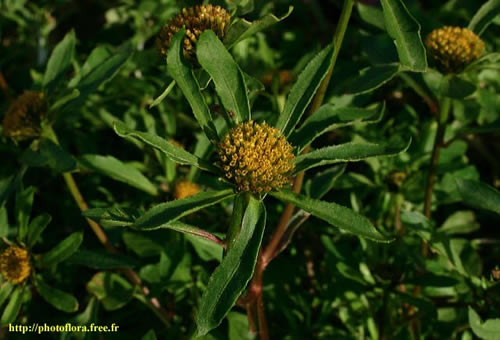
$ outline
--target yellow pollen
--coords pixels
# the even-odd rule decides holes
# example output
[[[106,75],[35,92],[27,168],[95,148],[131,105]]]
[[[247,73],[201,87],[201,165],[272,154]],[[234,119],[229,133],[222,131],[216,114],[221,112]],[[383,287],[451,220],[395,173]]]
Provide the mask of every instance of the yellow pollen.
[[[29,254],[27,250],[23,248],[15,246],[11,246],[5,250],[0,254],[0,272],[4,278],[14,284],[17,284],[22,282],[28,278],[31,272],[31,268],[29,260]]]
[[[288,184],[295,167],[295,158],[292,147],[281,134],[279,130],[264,123],[260,124],[253,121],[248,121],[232,128],[218,145],[219,165],[224,170],[226,178],[232,179],[237,191],[257,193],[268,192],[281,188]]]
[[[450,26],[446,26],[432,31],[426,38],[425,42],[428,52],[435,60],[440,71],[444,73],[460,73],[468,65],[482,56],[485,51],[485,44],[477,35],[467,28],[454,27]]]

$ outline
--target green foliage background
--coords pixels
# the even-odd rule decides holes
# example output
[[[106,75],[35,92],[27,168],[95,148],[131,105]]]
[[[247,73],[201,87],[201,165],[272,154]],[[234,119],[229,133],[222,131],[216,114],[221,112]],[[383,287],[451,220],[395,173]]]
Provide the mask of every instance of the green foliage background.
[[[264,301],[271,339],[448,339],[500,339],[499,260],[500,193],[500,160],[500,95],[499,30],[498,1],[488,1],[490,17],[471,23],[479,28],[490,56],[483,63],[447,83],[426,67],[421,41],[397,49],[392,40],[413,41],[421,25],[421,37],[444,25],[468,26],[484,2],[480,1],[403,1],[411,16],[401,12],[397,14],[405,29],[385,28],[384,16],[389,10],[374,1],[360,1],[355,5],[323,106],[339,113],[337,124],[312,142],[313,149],[350,142],[385,143],[392,147],[412,141],[406,152],[393,151],[394,157],[367,158],[362,161],[311,169],[307,174],[302,194],[343,205],[368,218],[382,233],[396,239],[390,243],[378,243],[347,233],[314,217],[308,218],[293,235],[290,245],[267,267],[264,277]],[[51,1],[3,0],[0,4],[0,71],[6,83],[0,99],[0,115],[8,111],[8,96],[16,96],[29,89],[44,89],[58,113],[54,125],[60,147],[48,135],[35,149],[28,143],[15,144],[2,134],[0,141],[0,237],[15,242],[25,234],[38,264],[36,275],[14,304],[17,292],[4,281],[0,289],[2,311],[17,303],[19,313],[12,313],[14,324],[120,325],[118,333],[96,334],[44,334],[48,338],[184,339],[193,335],[197,310],[209,278],[223,256],[220,247],[195,236],[164,229],[142,232],[102,222],[111,243],[120,250],[121,255],[107,253],[89,228],[60,174],[71,170],[90,208],[116,208],[124,226],[135,211],[172,200],[175,183],[186,178],[208,189],[224,190],[228,185],[198,169],[182,154],[173,154],[185,165],[176,165],[166,155],[138,140],[120,138],[139,130],[177,141],[197,156],[207,155],[210,148],[180,88],[176,85],[163,101],[150,107],[173,79],[155,48],[154,39],[162,25],[182,8],[198,2],[169,0]],[[239,12],[250,21],[269,15],[286,16],[290,6],[295,6],[290,16],[236,44],[229,52],[247,77],[253,119],[277,123],[291,87],[310,60],[331,42],[343,1],[212,1]],[[451,98],[452,108],[437,169],[431,220],[422,215],[429,160],[437,128],[435,107],[443,95]],[[231,222],[232,202],[227,200],[184,217],[183,221],[223,238]],[[237,306],[205,339],[251,339],[244,309]],[[127,281],[120,268],[133,268],[166,310],[167,320],[160,321],[139,289]],[[263,238],[267,242],[285,206],[283,192],[266,198],[267,224]],[[224,123],[217,108],[222,102],[208,89],[202,93],[215,119],[212,123],[219,131]],[[300,150],[308,144],[308,131],[297,129],[289,136]],[[72,53],[47,65],[49,58],[61,40]],[[3,327],[2,336],[15,339],[24,337]],[[422,256],[422,244],[429,244],[430,254]],[[385,7],[400,1],[381,1]],[[392,153],[385,149],[373,155]],[[296,218],[306,213],[299,209]]]

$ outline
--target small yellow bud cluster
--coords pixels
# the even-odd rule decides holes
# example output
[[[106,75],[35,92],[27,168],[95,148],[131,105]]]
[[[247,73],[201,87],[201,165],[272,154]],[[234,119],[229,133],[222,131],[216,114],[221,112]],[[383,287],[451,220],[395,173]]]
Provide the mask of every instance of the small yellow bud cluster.
[[[20,141],[29,139],[39,137],[41,133],[41,123],[48,110],[46,100],[45,102],[43,93],[32,91],[26,91],[17,98],[10,106],[2,122],[3,134],[11,138],[16,141]]]
[[[235,183],[237,191],[257,193],[270,192],[275,189],[279,189],[289,183],[291,175],[295,168],[295,157],[293,153],[293,148],[280,133],[278,129],[271,127],[265,123],[259,124],[251,120],[233,127],[218,145],[219,163],[224,171],[227,178]]]
[[[29,254],[27,250],[23,248],[15,246],[11,246],[0,254],[0,272],[5,279],[15,284],[21,283],[28,278],[31,272],[31,268],[29,260]]]
[[[226,31],[230,24],[231,16],[229,12],[219,6],[214,6],[210,5],[198,5],[193,7],[185,8],[176,16],[172,19],[168,21],[166,25],[162,28],[156,41],[157,47],[161,56],[166,57],[173,36],[182,28],[186,28],[186,35],[184,39],[184,46],[183,53],[185,58],[196,64],[195,46],[203,31],[210,29],[221,39],[225,36]]]
[[[175,199],[182,199],[191,196],[195,195],[200,192],[200,188],[198,184],[188,181],[181,181],[176,183],[174,191],[174,195]]]
[[[429,54],[436,60],[439,69],[444,73],[459,73],[468,65],[482,56],[485,51],[485,47],[484,43],[477,35],[467,28],[454,27],[450,26],[446,26],[432,31],[427,37],[425,41]]]

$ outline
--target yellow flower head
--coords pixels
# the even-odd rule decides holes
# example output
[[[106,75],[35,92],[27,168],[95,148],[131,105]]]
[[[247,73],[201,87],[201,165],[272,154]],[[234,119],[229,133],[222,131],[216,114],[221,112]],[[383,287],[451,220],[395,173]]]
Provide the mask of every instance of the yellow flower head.
[[[29,260],[29,254],[27,250],[23,248],[15,246],[11,246],[5,250],[0,254],[0,272],[5,279],[15,284],[21,283],[28,278],[31,272],[31,268]]]
[[[161,56],[166,58],[172,37],[182,28],[186,28],[186,35],[184,39],[184,46],[183,53],[185,58],[196,64],[195,46],[201,34],[206,30],[210,29],[222,40],[230,24],[231,16],[229,12],[219,6],[214,6],[210,5],[198,5],[193,7],[185,8],[176,16],[172,19],[168,21],[166,25],[162,28],[156,40],[157,47]]]
[[[16,99],[10,106],[2,122],[3,134],[11,138],[16,141],[20,141],[29,139],[39,137],[41,133],[41,122],[47,112],[47,105],[43,93],[34,91],[26,91]]]
[[[174,195],[175,199],[182,199],[191,196],[195,195],[200,192],[200,188],[198,184],[188,181],[182,181],[176,183],[174,191]]]
[[[482,56],[485,51],[485,47],[484,43],[477,35],[467,28],[454,27],[450,26],[446,26],[432,31],[427,37],[425,41],[429,54],[436,60],[439,69],[444,73],[459,73],[468,65]]]
[[[227,178],[235,184],[238,192],[250,192],[259,194],[281,188],[288,183],[295,168],[295,157],[293,153],[293,148],[281,134],[279,130],[264,123],[259,124],[250,120],[233,127],[218,145],[219,164],[224,171]]]

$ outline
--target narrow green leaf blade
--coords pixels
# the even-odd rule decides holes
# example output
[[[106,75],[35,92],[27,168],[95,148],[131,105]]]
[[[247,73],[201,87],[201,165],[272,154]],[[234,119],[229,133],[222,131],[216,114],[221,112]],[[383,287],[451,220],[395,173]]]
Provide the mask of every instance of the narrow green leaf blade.
[[[176,82],[181,89],[184,95],[188,101],[193,111],[194,116],[209,139],[214,140],[218,139],[215,127],[208,107],[200,90],[200,86],[191,69],[183,59],[183,44],[185,33],[185,29],[180,29],[172,39],[167,58],[167,69],[169,74]]]
[[[3,306],[4,303],[10,295],[14,288],[14,285],[11,283],[7,281],[6,281],[2,283],[0,289],[0,307]]]
[[[41,276],[37,276],[34,281],[37,290],[45,301],[52,305],[55,308],[64,312],[71,313],[77,311],[79,305],[77,299],[72,295],[50,286],[42,280]]]
[[[35,187],[29,187],[19,192],[16,195],[15,213],[19,227],[18,232],[18,237],[19,241],[24,242],[28,231],[29,221],[31,214],[34,196],[35,191]]]
[[[239,42],[259,32],[264,30],[270,26],[275,24],[283,20],[290,15],[293,10],[293,6],[289,6],[288,12],[284,15],[280,17],[276,17],[275,15],[271,14],[266,15],[260,19],[253,22],[250,22],[244,19],[238,19],[230,26],[226,35],[224,39],[224,45],[230,48]]]
[[[251,197],[243,218],[241,230],[232,247],[228,252],[226,256],[211,276],[206,289],[201,299],[200,304],[199,311],[196,317],[197,331],[197,336],[205,335],[212,329],[218,326],[233,306],[252,276],[254,271],[266,222],[266,213],[264,203]]]
[[[183,149],[156,135],[151,133],[135,131],[131,129],[121,122],[115,122],[114,129],[119,136],[139,140],[147,144],[164,153],[168,158],[177,163],[187,165],[192,165],[203,170],[209,171],[217,174],[221,171],[209,162],[203,160]]]
[[[483,323],[480,317],[477,313],[472,307],[468,307],[468,313],[469,323],[475,335],[482,339],[493,340],[500,340],[500,319],[496,318],[497,319],[491,319],[487,320]]]
[[[77,251],[83,240],[83,232],[75,232],[56,245],[56,246],[46,253],[42,255],[40,261],[41,265],[45,267],[49,267],[54,265],[65,260],[70,257],[73,253]]]
[[[87,210],[82,213],[84,216],[93,220],[105,227],[128,226],[132,225],[136,219],[140,216],[140,211],[135,209],[125,208],[96,208]]]
[[[402,0],[381,0],[386,27],[389,34],[394,40],[401,64],[411,70],[417,72],[424,72],[427,68],[427,64],[426,51],[421,39],[420,32],[420,25],[409,12]]]
[[[109,272],[100,272],[95,275],[92,278],[87,284],[87,290],[92,294],[96,296],[106,310],[110,311],[118,309],[124,306],[133,299],[134,287],[124,278],[117,274]]]
[[[171,201],[166,203],[160,204],[154,207],[138,218],[132,226],[133,228],[143,230],[151,230],[163,227],[191,213],[220,202],[233,196],[234,196],[232,188],[220,191],[213,191],[201,192],[197,194],[183,199]]]
[[[320,107],[316,113],[307,118],[300,128],[292,133],[288,140],[293,146],[297,147],[299,152],[316,138],[329,131],[354,124],[369,123],[375,123],[380,121],[385,110],[385,102],[372,109],[365,109],[349,107],[337,107],[331,104],[326,104]]]
[[[216,87],[216,91],[220,98],[225,109],[234,113],[234,118],[236,123],[240,123],[244,121],[250,120],[250,107],[247,87],[245,83],[243,74],[239,67],[233,59],[222,43],[217,37],[213,31],[207,29],[200,37],[197,43],[197,55],[199,63],[212,78]]]
[[[500,192],[494,188],[486,184],[476,181],[464,179],[456,179],[457,187],[458,191],[465,203],[470,205],[476,207],[494,212],[500,215]]]
[[[26,244],[29,248],[33,247],[42,233],[50,222],[51,220],[51,216],[45,213],[43,214],[38,216],[32,220],[29,226],[27,236]]]
[[[399,64],[385,64],[383,65],[377,65],[368,67],[360,70],[358,75],[349,79],[340,85],[336,90],[337,93],[356,95],[358,95],[370,92],[380,87],[388,82],[399,72],[400,68]]]
[[[133,167],[124,163],[112,156],[90,155],[82,155],[79,160],[81,165],[88,169],[93,170],[101,174],[127,184],[155,196],[158,194],[158,190],[155,185],[148,180],[140,171]]]
[[[391,144],[357,143],[352,142],[323,148],[301,155],[296,158],[296,167],[295,172],[297,173],[319,166],[343,162],[349,162],[360,161],[372,157],[391,156],[397,155],[407,150],[412,140],[404,144]]]
[[[299,76],[296,82],[292,88],[285,104],[284,110],[280,115],[276,126],[287,138],[299,121],[327,73],[332,62],[332,58],[334,51],[334,47],[329,45],[314,57],[308,64],[304,70]]]
[[[0,319],[0,325],[4,326],[13,322],[14,322],[21,308],[23,300],[24,285],[18,285],[14,290],[14,292],[10,295],[10,299],[7,305],[4,310]]]
[[[371,223],[367,218],[346,207],[337,204],[332,202],[327,202],[314,199],[294,193],[288,190],[281,190],[283,191],[272,192],[271,195],[283,201],[294,204],[298,207],[304,210],[334,226],[359,236],[365,237],[372,240],[382,242],[390,242],[392,239],[381,234]]]
[[[490,0],[483,4],[473,17],[468,26],[468,28],[476,33],[476,34],[481,35],[486,29],[489,25],[500,13],[500,0]]]
[[[52,53],[49,59],[46,70],[44,76],[42,84],[44,88],[49,85],[54,85],[54,83],[71,65],[72,59],[75,51],[76,39],[74,31],[73,30],[66,34],[66,35],[62,41],[57,44]]]

